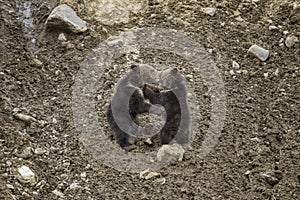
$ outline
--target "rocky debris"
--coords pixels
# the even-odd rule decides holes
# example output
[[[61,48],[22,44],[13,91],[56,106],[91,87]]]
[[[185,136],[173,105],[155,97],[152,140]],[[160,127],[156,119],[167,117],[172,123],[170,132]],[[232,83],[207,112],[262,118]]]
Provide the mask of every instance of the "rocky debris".
[[[161,177],[161,174],[157,172],[152,172],[148,169],[145,170],[141,172],[140,173],[139,178],[144,179],[146,180],[151,179],[155,177]]]
[[[64,34],[65,33],[60,33],[58,37],[58,40],[62,41],[66,41],[67,39]]]
[[[240,67],[239,63],[235,62],[237,61],[232,61],[232,68],[237,69],[241,68]]]
[[[269,26],[269,30],[277,30],[278,28],[278,27],[271,25]]]
[[[51,192],[61,198],[64,198],[64,194],[60,191],[56,189]]]
[[[147,138],[144,142],[144,144],[148,145],[149,146],[153,146],[154,145],[152,139],[151,138]]]
[[[266,61],[268,59],[269,55],[269,51],[259,46],[254,44],[255,45],[252,45],[249,49],[247,53],[249,54],[249,53],[255,56],[262,61]]]
[[[34,148],[34,153],[37,155],[41,155],[45,153],[47,151],[42,148],[36,148],[35,150]]]
[[[215,14],[217,9],[215,8],[217,7],[205,7],[207,8],[202,8],[202,12],[203,12],[211,16],[214,16]]]
[[[79,185],[80,184],[75,182],[70,185],[70,189],[72,189],[83,188]]]
[[[68,29],[75,33],[85,32],[87,29],[87,27],[84,21],[78,17],[74,10],[72,8],[65,4],[62,4],[53,9],[46,22],[47,27],[53,27],[63,29]]]
[[[171,160],[182,161],[183,157],[183,155],[185,151],[181,145],[174,143],[176,144],[168,145],[162,145],[158,151],[157,154],[157,160],[160,161]]]
[[[24,166],[21,167],[17,169],[18,173],[17,175],[17,179],[22,183],[28,184],[32,186],[35,185],[37,181],[36,176],[32,170],[28,167],[24,165]]]
[[[293,47],[297,42],[299,42],[298,38],[296,36],[292,35],[293,36],[288,36],[285,41],[285,45],[289,48]]]
[[[277,171],[272,172],[268,173],[262,173],[260,174],[265,180],[269,185],[273,186],[279,183],[279,182],[283,177],[282,172],[277,170]]]
[[[160,178],[159,178],[153,181],[153,182],[163,184],[165,184],[166,180],[166,178],[162,177]]]
[[[38,59],[34,58],[33,61],[36,66],[40,66],[39,67],[43,65],[43,63]]]
[[[279,74],[279,68],[277,68],[274,73],[275,76],[278,76]]]
[[[27,147],[21,152],[23,153],[15,153],[15,154],[17,157],[26,159],[32,156],[32,148],[31,147]]]
[[[36,121],[36,119],[29,115],[24,114],[20,113],[18,113],[14,114],[14,116],[15,118],[25,122],[28,123],[30,123]]]

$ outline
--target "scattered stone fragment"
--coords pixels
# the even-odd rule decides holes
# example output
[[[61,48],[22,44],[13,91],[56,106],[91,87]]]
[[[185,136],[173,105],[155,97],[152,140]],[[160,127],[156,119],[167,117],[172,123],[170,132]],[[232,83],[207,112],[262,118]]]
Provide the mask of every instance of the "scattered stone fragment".
[[[75,182],[70,185],[70,189],[74,189],[81,188],[81,186],[79,185],[80,184]]]
[[[243,174],[246,176],[248,176],[251,172],[252,171],[248,170]]]
[[[32,156],[32,148],[30,147],[26,147],[23,151],[23,152],[19,154],[20,153],[15,153],[16,156],[20,158],[24,158],[24,159],[28,158]]]
[[[240,66],[236,61],[232,61],[232,67],[235,69],[239,69],[240,67]]]
[[[277,68],[274,73],[276,77],[277,76],[279,75],[279,68]]]
[[[274,185],[275,185],[280,182],[279,181],[277,178],[265,173],[261,173],[261,176],[264,177],[267,183],[273,186]]]
[[[166,180],[166,178],[162,177],[160,178],[159,178],[153,181],[156,183],[165,184]]]
[[[183,157],[183,155],[185,151],[181,145],[174,143],[176,144],[168,145],[162,145],[160,148],[157,153],[157,157],[158,161],[173,160],[182,161]]]
[[[243,22],[245,20],[240,16],[239,16],[234,19],[240,22]]]
[[[266,61],[269,56],[269,51],[257,45],[252,45],[249,49],[247,53],[249,53],[255,56],[262,61]]]
[[[61,4],[63,5],[60,5],[55,8],[54,9],[49,16],[46,22],[46,25],[49,27],[57,27],[63,29],[67,28],[68,29],[75,33],[85,32],[87,29],[87,27],[84,21],[78,17],[74,10],[72,8],[65,4]]]
[[[10,184],[6,184],[7,188],[12,189],[14,189],[14,186]]]
[[[28,167],[27,166],[23,166],[17,169],[18,171],[17,179],[22,183],[28,184],[32,186],[36,184],[37,180],[36,181],[36,176],[32,170]]]
[[[214,16],[215,14],[217,9],[215,8],[217,7],[205,7],[207,8],[202,8],[202,12],[203,12],[211,16]]]
[[[53,191],[52,192],[52,193],[62,198],[64,198],[64,194],[60,191],[56,189]]]
[[[230,75],[235,75],[235,74],[234,70],[231,70],[229,71]]]
[[[297,37],[292,35],[293,36],[288,36],[285,41],[285,45],[289,48],[293,47],[297,42],[299,42],[298,38]]]
[[[156,172],[151,172],[149,173],[145,176],[145,178],[146,180],[151,179],[151,178],[161,176],[161,174]]]
[[[278,27],[271,25],[269,26],[269,30],[274,30],[278,29]]]
[[[285,35],[289,34],[289,31],[283,31],[284,36]]]
[[[148,145],[149,146],[153,146],[153,142],[152,142],[151,138],[147,138],[144,142],[144,144]]]
[[[265,79],[268,78],[268,73],[266,73],[268,72],[264,73],[264,77]]]
[[[44,149],[40,148],[36,148],[34,151],[35,154],[37,155],[41,155],[45,153],[46,151]]]
[[[67,39],[64,34],[65,33],[60,33],[58,37],[58,40],[62,41],[66,41]]]
[[[139,178],[144,179],[146,180],[151,179],[155,177],[161,177],[161,174],[157,172],[152,172],[148,169],[145,170],[140,173]]]
[[[151,170],[147,169],[145,170],[141,172],[140,171],[139,178],[144,179],[145,177],[150,171]]]
[[[15,118],[25,122],[28,123],[36,121],[36,119],[28,115],[27,115],[20,113],[16,113],[18,114],[14,114],[14,116]]]
[[[34,58],[33,61],[36,65],[37,66],[42,66],[44,64],[38,59]]]

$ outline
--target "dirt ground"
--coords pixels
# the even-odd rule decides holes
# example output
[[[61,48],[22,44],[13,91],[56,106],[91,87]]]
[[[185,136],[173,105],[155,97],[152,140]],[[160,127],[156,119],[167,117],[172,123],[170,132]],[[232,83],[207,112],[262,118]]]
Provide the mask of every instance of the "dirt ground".
[[[74,9],[81,18],[86,20],[89,30],[80,34],[73,34],[67,31],[44,30],[44,24],[51,10],[49,6],[43,6],[42,1],[34,1],[36,10],[34,17],[35,32],[30,34],[20,19],[19,6],[26,1],[0,0],[1,17],[0,22],[0,53],[1,57],[0,74],[0,199],[214,199],[281,200],[300,199],[300,69],[299,42],[289,48],[283,43],[287,36],[294,35],[300,38],[300,1],[284,0],[279,1],[267,0],[197,1],[193,0],[179,1],[171,0],[164,2],[150,0],[146,13],[131,15],[129,23],[110,26],[102,25],[95,21],[88,19],[80,1]],[[183,75],[193,75],[194,81],[189,82],[197,96],[202,117],[192,149],[186,152],[182,161],[173,164],[158,171],[166,181],[163,185],[152,180],[139,179],[139,174],[121,172],[97,162],[80,141],[74,125],[72,109],[72,87],[80,64],[93,48],[110,36],[132,28],[152,26],[175,29],[196,41],[209,51],[221,73],[226,86],[227,102],[226,120],[219,142],[205,158],[201,159],[197,156],[197,151],[206,132],[209,118],[209,97],[199,75],[185,62],[173,55],[153,50],[142,50],[139,60],[146,63],[154,62],[176,66],[180,69],[186,69]],[[105,126],[106,120],[103,114],[114,85],[122,73],[113,68],[116,75],[105,77],[100,84],[99,94],[106,94],[97,100],[101,126]],[[16,170],[23,165],[30,167],[37,177],[37,181],[33,186],[19,181]],[[270,50],[270,57],[264,62],[247,55],[247,51],[253,43]],[[16,111],[33,117],[38,121],[30,123],[25,123],[14,116]],[[213,17],[205,13],[200,8],[216,6],[217,11]],[[62,42],[57,39],[60,32],[65,32],[68,42]],[[125,56],[116,61],[115,66],[125,66],[126,62]],[[35,46],[30,46],[28,40],[35,35],[38,39]],[[24,157],[21,152],[29,146],[33,152]],[[240,63],[240,69],[233,69],[232,59]],[[278,29],[269,29],[270,24]]]

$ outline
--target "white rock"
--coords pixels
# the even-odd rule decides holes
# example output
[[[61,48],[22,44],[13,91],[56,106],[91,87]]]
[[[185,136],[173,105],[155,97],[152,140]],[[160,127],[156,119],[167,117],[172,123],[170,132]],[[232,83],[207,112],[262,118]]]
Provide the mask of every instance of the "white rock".
[[[252,45],[249,49],[247,53],[249,53],[255,56],[262,61],[266,61],[269,56],[269,51],[257,45]]]
[[[70,189],[75,189],[80,188],[82,187],[78,184],[80,183],[74,183],[76,182],[72,183],[70,186]]]
[[[36,148],[34,151],[35,154],[37,155],[41,155],[45,153],[46,151],[44,149],[40,148]]]
[[[62,4],[53,9],[46,22],[47,26],[50,27],[56,27],[64,29],[66,28],[70,30],[75,33],[85,32],[87,29],[87,27],[84,21],[78,17],[74,10],[72,8],[65,4]]]
[[[296,44],[298,42],[299,42],[298,38],[295,36],[288,36],[285,41],[285,45],[289,48],[290,48]]]
[[[60,191],[56,189],[53,191],[52,192],[52,193],[62,198],[64,198],[64,194]]]
[[[147,180],[155,177],[161,177],[161,174],[157,172],[152,172],[148,169],[145,170],[141,172],[140,173],[139,178]]]
[[[279,68],[277,68],[274,73],[276,77],[277,76],[279,75]]]
[[[162,177],[157,179],[154,181],[156,183],[165,184],[166,180],[166,178]]]
[[[160,161],[171,160],[175,160],[182,161],[183,157],[183,155],[185,151],[181,145],[174,143],[176,144],[168,145],[162,145],[162,147],[158,150],[157,155],[157,160]]]
[[[139,178],[144,179],[145,177],[150,171],[151,170],[147,169],[145,170],[141,172],[140,171]]]
[[[232,67],[235,69],[239,69],[240,67],[239,63],[235,62],[237,61],[232,61]]]
[[[271,25],[269,26],[269,30],[274,30],[278,29],[278,27]]]
[[[58,40],[62,41],[66,41],[67,39],[64,34],[65,33],[60,33],[58,37]]]
[[[27,166],[23,166],[17,169],[18,173],[17,177],[18,179],[21,183],[27,183],[31,185],[32,186],[37,182],[36,177],[36,176],[32,170],[28,167]]]
[[[14,115],[14,117],[22,121],[27,122],[27,123],[36,121],[36,119],[28,115],[22,114],[23,113],[18,113]]]
[[[284,36],[285,35],[289,34],[289,31],[285,30],[287,31],[283,31]]]
[[[211,16],[214,16],[215,14],[217,9],[215,8],[217,7],[205,7],[207,8],[202,8],[202,12],[203,12]]]
[[[145,177],[146,180],[156,177],[161,176],[161,174],[156,172],[152,172],[148,173]]]
[[[33,61],[37,66],[42,66],[44,64],[38,59],[34,58]]]

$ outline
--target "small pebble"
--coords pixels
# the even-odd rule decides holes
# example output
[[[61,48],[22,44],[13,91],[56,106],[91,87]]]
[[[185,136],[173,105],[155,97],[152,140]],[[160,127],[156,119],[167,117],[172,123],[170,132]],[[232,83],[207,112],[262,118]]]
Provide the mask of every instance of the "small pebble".
[[[265,179],[268,184],[273,186],[277,184],[278,182],[279,184],[279,179],[266,173],[261,173],[261,176],[265,178]]]
[[[232,67],[235,69],[239,69],[240,67],[239,63],[235,62],[237,61],[232,61]]]
[[[161,174],[157,172],[152,172],[148,169],[145,170],[141,172],[140,173],[139,178],[147,180],[155,177],[161,177]]]
[[[73,183],[70,185],[70,189],[75,189],[80,188],[82,187],[78,184],[80,183]]]
[[[14,189],[14,186],[10,184],[6,184],[7,188],[12,189]]]
[[[64,194],[60,191],[56,189],[53,191],[52,192],[52,193],[62,198],[64,198]]]
[[[36,121],[36,119],[28,115],[23,114],[19,113],[18,113],[14,115],[15,118],[28,123],[35,121]]]
[[[269,56],[269,51],[257,45],[252,45],[249,49],[247,53],[249,53],[255,56],[262,61],[266,61]]]
[[[18,154],[20,153],[15,153],[16,156],[20,158],[24,158],[24,159],[28,158],[32,156],[32,148],[31,147],[27,147],[21,152],[23,153]]]
[[[298,38],[295,36],[288,36],[285,41],[285,45],[289,48],[293,47],[297,42],[299,42]]]
[[[60,33],[58,37],[58,40],[62,41],[66,41],[67,39],[64,34],[65,33]]]
[[[34,58],[33,61],[37,66],[42,66],[44,64],[38,59]]]
[[[46,151],[44,149],[40,148],[36,148],[34,151],[35,154],[37,155],[41,155],[45,153]]]
[[[207,14],[211,16],[214,16],[216,12],[217,8],[216,10],[216,7],[205,7],[207,8],[202,8],[202,11]]]
[[[271,25],[269,26],[269,30],[274,30],[278,29],[278,27]]]
[[[285,35],[289,34],[289,32],[287,31],[283,31],[284,36]]]
[[[279,75],[279,68],[277,68],[274,73],[276,77],[277,76]]]
[[[248,170],[243,174],[246,176],[248,176],[251,172],[252,171]]]
[[[229,71],[230,75],[235,75],[235,74],[234,70],[231,70]]]
[[[154,181],[156,183],[165,184],[166,180],[166,178],[162,177],[163,178],[159,178]]]

